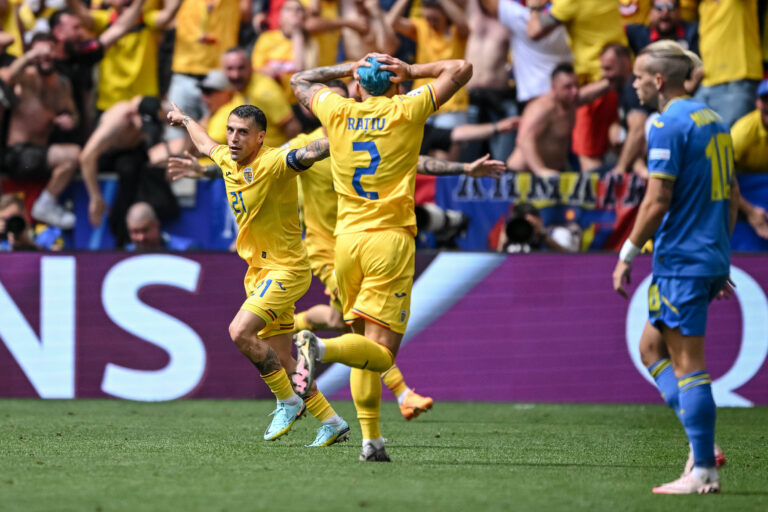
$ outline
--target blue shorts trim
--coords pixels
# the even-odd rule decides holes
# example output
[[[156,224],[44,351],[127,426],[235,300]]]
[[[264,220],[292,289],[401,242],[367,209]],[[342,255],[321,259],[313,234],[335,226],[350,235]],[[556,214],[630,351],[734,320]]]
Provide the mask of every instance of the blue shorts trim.
[[[660,330],[665,326],[672,329],[679,328],[682,334],[688,336],[704,336],[706,329],[708,306],[725,284],[728,276],[678,278],[653,276],[649,291],[648,303],[649,311],[649,319],[652,325]]]

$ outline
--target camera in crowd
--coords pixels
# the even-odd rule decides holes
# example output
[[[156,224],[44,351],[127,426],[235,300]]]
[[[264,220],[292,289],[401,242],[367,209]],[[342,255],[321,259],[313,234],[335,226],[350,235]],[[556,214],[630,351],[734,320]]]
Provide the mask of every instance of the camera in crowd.
[[[4,241],[8,239],[8,235],[12,234],[15,238],[19,238],[23,234],[27,227],[25,219],[19,215],[15,215],[6,219],[4,223],[5,225],[0,234],[0,240]]]
[[[145,136],[147,147],[151,147],[162,141],[164,131],[165,123],[161,100],[157,97],[151,96],[146,96],[141,99],[138,109],[142,122],[142,130]]]
[[[443,209],[432,203],[424,203],[415,207],[415,211],[417,224],[417,228],[420,233],[433,233],[435,237],[435,243],[437,248],[458,248],[456,241],[456,237],[464,234],[469,226],[470,218],[464,213],[460,211],[447,209]]]

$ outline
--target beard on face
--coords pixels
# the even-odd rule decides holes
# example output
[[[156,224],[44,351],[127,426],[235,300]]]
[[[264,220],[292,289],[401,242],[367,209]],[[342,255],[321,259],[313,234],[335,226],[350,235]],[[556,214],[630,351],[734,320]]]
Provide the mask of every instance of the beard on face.
[[[46,76],[51,75],[55,70],[52,62],[48,63],[43,63],[37,62],[35,66],[39,74]]]

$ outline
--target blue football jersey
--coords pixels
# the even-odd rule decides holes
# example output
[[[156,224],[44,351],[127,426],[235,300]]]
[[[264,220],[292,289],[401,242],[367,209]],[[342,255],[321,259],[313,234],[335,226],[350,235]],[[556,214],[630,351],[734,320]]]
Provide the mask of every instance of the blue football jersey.
[[[673,277],[719,276],[729,274],[730,258],[729,217],[730,213],[730,186],[733,175],[733,146],[729,128],[716,113],[703,104],[689,99],[679,98],[670,102],[664,112],[652,123],[648,143],[648,166],[651,177],[674,181],[673,195],[670,207],[655,235],[653,267],[653,275]]]

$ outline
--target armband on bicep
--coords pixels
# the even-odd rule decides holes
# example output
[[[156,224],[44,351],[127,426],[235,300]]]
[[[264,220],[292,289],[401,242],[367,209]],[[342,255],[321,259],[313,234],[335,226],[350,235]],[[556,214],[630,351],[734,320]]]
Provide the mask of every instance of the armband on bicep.
[[[297,152],[299,150],[293,150],[287,153],[286,162],[288,166],[296,171],[303,171],[309,169],[311,165],[306,166],[301,163],[298,157]]]

